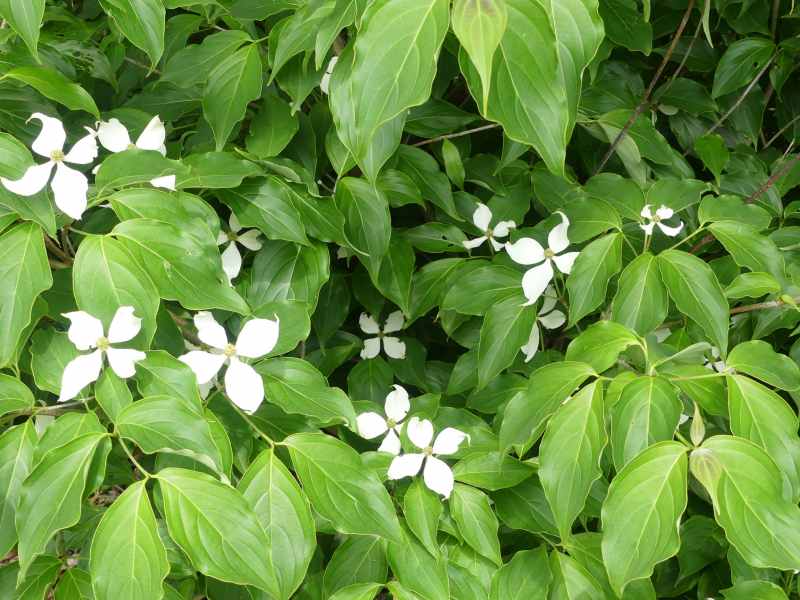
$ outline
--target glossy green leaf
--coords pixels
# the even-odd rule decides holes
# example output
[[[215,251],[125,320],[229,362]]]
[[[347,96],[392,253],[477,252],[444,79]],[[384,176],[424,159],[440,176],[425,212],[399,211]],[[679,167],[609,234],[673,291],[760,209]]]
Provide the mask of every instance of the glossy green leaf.
[[[437,535],[439,520],[443,511],[443,506],[438,496],[426,487],[421,480],[416,479],[410,485],[403,498],[403,511],[407,526],[433,557],[439,554],[437,540]]]
[[[3,76],[19,81],[30,86],[46,97],[65,106],[71,110],[83,110],[98,118],[100,113],[91,95],[80,85],[71,81],[58,71],[44,66],[20,66],[7,71]]]
[[[613,320],[626,326],[640,334],[644,335],[656,329],[664,320],[668,312],[669,304],[667,290],[662,282],[656,258],[651,253],[644,253],[628,264],[621,273],[611,307]]]
[[[34,403],[34,397],[29,388],[19,380],[9,375],[0,374],[0,415],[12,412],[20,411],[31,408]]]
[[[515,553],[511,560],[501,567],[493,576],[490,600],[515,600],[519,599],[544,600],[548,597],[548,591],[552,577],[545,545],[533,550],[522,550]]]
[[[574,339],[568,347],[565,358],[570,361],[582,362],[591,365],[596,372],[601,373],[612,367],[617,361],[621,353],[633,346],[642,346],[641,342],[634,332],[624,326],[612,321],[599,321],[590,326]]]
[[[613,233],[598,239],[586,246],[576,260],[567,279],[567,287],[570,299],[569,310],[570,323],[576,322],[603,304],[606,296],[606,290],[609,280],[622,268],[622,233]]]
[[[738,40],[730,44],[721,58],[715,70],[712,95],[715,99],[747,85],[771,58],[775,49],[774,43],[767,38],[751,37]]]
[[[45,10],[45,0],[1,0],[0,5],[0,13],[10,26],[23,40],[33,56],[38,57],[37,46],[40,34],[40,30]]]
[[[788,391],[796,391],[800,386],[800,366],[786,355],[777,353],[772,346],[766,342],[759,340],[752,340],[737,345],[731,352],[726,360],[726,365],[735,370],[752,376],[772,386]]]
[[[492,510],[487,496],[482,492],[472,487],[461,484],[456,484],[452,493],[449,504],[451,513],[466,543],[479,553],[498,565],[502,565],[500,546],[497,533],[498,527],[497,519]]]
[[[142,50],[149,56],[152,67],[157,64],[163,53],[164,49],[165,23],[165,9],[161,0],[100,0],[101,5],[119,30],[137,47]]]
[[[490,381],[513,362],[521,347],[526,344],[536,321],[536,310],[531,306],[526,306],[523,297],[519,294],[497,303],[488,310],[483,323],[478,344],[478,366],[477,370],[478,382],[478,389],[485,387]]]
[[[14,522],[22,486],[33,466],[34,454],[34,448],[37,441],[36,432],[32,419],[8,429],[0,437],[0,484],[0,552],[7,553],[17,541],[17,533]]]

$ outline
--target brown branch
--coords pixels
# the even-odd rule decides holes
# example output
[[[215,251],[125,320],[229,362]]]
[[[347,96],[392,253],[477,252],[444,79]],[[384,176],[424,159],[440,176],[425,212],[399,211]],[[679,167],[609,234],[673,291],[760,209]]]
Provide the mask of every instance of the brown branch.
[[[730,314],[733,315],[761,310],[778,308],[800,302],[800,296],[792,297],[792,303],[784,301],[780,299],[736,307],[730,309]]]
[[[687,24],[696,0],[689,0],[687,8],[672,40],[658,68],[646,90],[642,99],[628,120],[612,142],[599,165],[595,170],[594,175],[600,173],[617,148],[637,119],[650,103],[650,98],[656,86],[680,39]]]
[[[764,145],[763,149],[765,149],[772,145],[778,138],[781,135],[791,127],[798,121],[800,120],[800,115],[798,115],[792,119],[784,126],[775,133]]]
[[[447,139],[460,137],[474,133],[500,127],[500,124],[496,123],[489,124],[460,132],[442,135],[413,144],[416,147],[423,146]]]

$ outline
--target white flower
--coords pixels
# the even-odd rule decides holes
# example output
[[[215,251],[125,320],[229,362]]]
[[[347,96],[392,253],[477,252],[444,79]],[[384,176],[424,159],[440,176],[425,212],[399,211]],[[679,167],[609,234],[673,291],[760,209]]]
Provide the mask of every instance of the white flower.
[[[43,127],[31,147],[35,153],[50,160],[45,163],[29,167],[21,179],[13,181],[4,178],[0,178],[4,186],[13,193],[25,196],[31,196],[37,193],[47,185],[54,166],[55,170],[51,185],[56,206],[63,212],[74,219],[79,220],[87,206],[88,180],[84,174],[67,166],[65,163],[78,164],[90,164],[97,156],[98,151],[94,131],[86,127],[89,134],[77,141],[68,153],[64,153],[66,134],[61,120],[35,112],[30,118],[39,120]]]
[[[555,290],[552,286],[548,286],[544,293],[544,298],[542,306],[538,312],[537,319],[532,328],[530,336],[527,342],[521,349],[526,358],[524,362],[529,362],[535,355],[538,350],[540,335],[540,326],[549,329],[556,329],[565,323],[566,317],[561,310],[555,309],[556,301],[556,295]]]
[[[178,358],[194,371],[199,385],[207,384],[219,371],[225,362],[230,361],[224,379],[225,390],[232,402],[246,412],[254,412],[260,405],[264,398],[263,380],[253,367],[241,361],[239,357],[250,358],[258,358],[270,352],[277,344],[279,332],[279,319],[253,319],[244,324],[234,345],[229,342],[225,330],[208,311],[202,311],[193,316],[200,340],[218,352],[210,352],[199,350],[191,351]]]
[[[404,326],[404,318],[401,311],[396,311],[389,314],[382,330],[374,318],[363,312],[359,318],[359,325],[362,331],[367,334],[375,334],[379,337],[364,339],[364,347],[360,354],[361,358],[368,359],[375,358],[380,352],[382,339],[384,351],[390,358],[405,359],[406,345],[399,338],[385,335],[389,333],[393,333],[401,330]]]
[[[470,439],[468,435],[454,428],[447,427],[439,433],[431,446],[433,435],[433,425],[428,419],[421,420],[413,416],[409,421],[407,427],[407,434],[412,443],[420,449],[422,453],[410,453],[395,457],[390,465],[388,472],[388,478],[393,480],[416,475],[424,465],[423,476],[426,487],[448,499],[454,486],[454,477],[450,466],[435,456],[450,455],[456,453],[462,441]]]
[[[709,369],[716,372],[720,373],[724,372],[727,368],[726,362],[720,359],[720,352],[718,347],[712,346],[710,350],[713,360],[706,359],[704,366]]]
[[[130,149],[137,148],[141,150],[149,150],[156,151],[166,156],[166,148],[164,144],[166,136],[164,124],[158,115],[152,118],[134,144],[127,129],[118,119],[113,118],[106,122],[98,122],[97,136],[102,146],[114,154]],[[176,175],[168,175],[154,179],[149,182],[155,187],[164,188],[175,191]]]
[[[569,245],[569,240],[567,236],[569,221],[565,214],[559,211],[562,223],[553,228],[548,235],[548,248],[544,249],[537,241],[531,238],[522,238],[513,243],[506,243],[505,248],[512,260],[523,265],[538,265],[526,271],[522,281],[523,292],[527,299],[526,306],[535,303],[542,294],[552,279],[554,274],[552,263],[564,274],[569,274],[579,252],[569,252],[561,254]]]
[[[320,88],[322,92],[327,95],[329,91],[329,85],[331,76],[335,66],[338,61],[339,57],[334,55],[330,60],[322,77],[320,83]]]
[[[358,433],[366,439],[372,439],[386,433],[385,437],[378,449],[380,451],[398,455],[401,447],[399,436],[402,430],[402,421],[406,416],[410,408],[409,396],[406,390],[400,385],[394,385],[394,390],[386,396],[384,408],[387,419],[375,412],[369,412],[361,413],[357,418]]]
[[[510,229],[516,228],[516,224],[512,221],[501,221],[494,226],[494,228],[490,227],[492,219],[492,212],[484,203],[478,203],[476,209],[473,214],[473,222],[475,226],[485,234],[475,239],[463,241],[464,248],[473,249],[479,247],[488,239],[495,251],[500,251],[503,247],[503,242],[498,242],[496,238],[504,238],[508,236]]]
[[[652,235],[655,224],[666,235],[670,237],[678,236],[684,225],[683,221],[676,227],[665,225],[662,221],[671,218],[674,214],[673,210],[663,205],[655,211],[655,216],[651,210],[651,205],[648,204],[643,207],[640,214],[647,222],[638,226],[649,236]]]
[[[62,314],[71,321],[68,331],[68,338],[81,351],[96,349],[90,354],[80,355],[67,364],[62,375],[60,395],[58,401],[63,402],[74,398],[84,387],[98,379],[102,366],[102,355],[107,354],[109,364],[116,375],[122,378],[127,378],[135,375],[135,363],[145,358],[145,354],[139,350],[114,348],[110,345],[128,341],[137,335],[141,328],[141,319],[135,316],[133,306],[121,306],[117,310],[105,336],[102,321],[83,311],[76,311]]]
[[[237,246],[237,242],[246,248],[250,250],[256,251],[261,249],[262,243],[258,240],[260,233],[257,229],[252,229],[239,233],[243,228],[234,213],[232,212],[229,219],[230,233],[222,232],[221,230],[217,238],[217,244],[220,245],[230,242],[222,254],[222,260],[223,268],[230,282],[238,275],[241,269],[242,261],[242,256]]]

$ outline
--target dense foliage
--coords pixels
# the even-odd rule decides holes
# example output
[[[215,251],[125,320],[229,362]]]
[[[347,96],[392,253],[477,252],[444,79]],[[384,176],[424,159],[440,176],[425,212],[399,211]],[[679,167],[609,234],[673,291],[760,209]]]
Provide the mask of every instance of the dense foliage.
[[[0,0],[0,598],[32,600],[245,600],[473,600],[713,598],[778,600],[800,596],[800,326],[800,156],[794,147],[800,128],[800,9],[790,0],[135,0]]]

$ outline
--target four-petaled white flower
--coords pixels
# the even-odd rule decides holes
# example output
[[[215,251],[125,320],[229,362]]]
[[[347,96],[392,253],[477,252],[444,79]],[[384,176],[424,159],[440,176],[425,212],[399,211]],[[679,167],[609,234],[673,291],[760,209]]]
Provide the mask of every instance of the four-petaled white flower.
[[[127,128],[117,119],[113,118],[106,122],[99,122],[97,129],[97,136],[102,146],[114,154],[130,149],[137,148],[141,150],[148,150],[157,151],[163,155],[166,155],[165,139],[166,135],[164,124],[158,115],[151,119],[135,142],[132,142]],[[149,182],[155,187],[165,188],[171,190],[175,190],[176,175],[168,175],[154,179]]]
[[[488,239],[495,251],[500,251],[503,247],[503,243],[497,241],[497,238],[506,238],[509,234],[510,230],[516,227],[515,221],[499,221],[493,228],[490,226],[492,219],[492,213],[488,206],[482,203],[478,203],[477,207],[473,214],[473,222],[475,226],[485,234],[472,240],[463,241],[463,245],[468,249],[474,249],[481,245]]]
[[[242,226],[233,212],[231,212],[229,220],[229,225],[230,229],[228,233],[221,231],[217,238],[217,244],[220,245],[230,242],[221,255],[223,268],[230,282],[237,277],[241,269],[242,261],[242,257],[237,245],[237,243],[250,250],[256,251],[261,249],[262,244],[259,240],[260,233],[257,229],[252,229],[239,233],[242,229]]]
[[[54,166],[55,170],[51,185],[56,206],[63,212],[74,219],[79,220],[87,206],[88,179],[84,174],[67,166],[66,163],[86,165],[91,163],[97,157],[98,151],[94,132],[90,128],[86,128],[89,133],[74,144],[70,151],[65,154],[64,147],[66,140],[66,133],[61,120],[36,112],[29,118],[41,121],[42,129],[30,148],[37,154],[50,160],[46,162],[29,167],[21,179],[17,180],[0,179],[5,187],[13,193],[24,196],[31,196],[37,193],[47,185]]]
[[[399,332],[404,326],[404,318],[401,311],[396,311],[389,314],[382,329],[374,318],[365,313],[360,314],[359,325],[364,333],[379,336],[364,340],[364,347],[360,354],[361,358],[368,359],[375,358],[380,352],[382,339],[384,351],[389,358],[400,359],[405,359],[406,345],[399,338],[385,334]]]
[[[376,412],[365,412],[358,415],[357,420],[358,431],[361,436],[367,439],[372,439],[387,433],[378,449],[380,451],[398,455],[401,448],[401,444],[399,436],[402,430],[402,422],[410,408],[409,396],[406,390],[400,385],[393,385],[394,389],[386,396],[384,408],[387,419]]]
[[[397,456],[393,459],[388,471],[388,478],[393,480],[416,475],[422,468],[424,481],[427,487],[445,498],[449,498],[454,485],[454,477],[450,466],[436,456],[453,455],[465,439],[470,439],[467,434],[457,429],[448,427],[442,430],[433,442],[434,432],[432,422],[426,419],[421,420],[413,416],[409,421],[406,429],[408,437],[414,445],[422,451],[421,453],[409,453]]]
[[[653,213],[651,209],[651,205],[648,204],[643,207],[640,214],[647,222],[639,225],[648,236],[652,235],[655,224],[666,235],[670,237],[675,237],[683,230],[684,223],[682,222],[677,226],[669,226],[664,224],[663,221],[671,218],[674,214],[673,210],[663,205]]]
[[[224,377],[225,391],[233,403],[244,411],[251,412],[257,410],[264,398],[264,391],[262,379],[252,366],[241,361],[241,357],[253,359],[261,357],[273,350],[278,341],[279,331],[279,319],[272,320],[258,318],[250,320],[242,327],[235,344],[229,343],[225,329],[217,322],[209,311],[200,311],[194,317],[194,323],[198,332],[198,338],[217,352],[198,350],[191,351],[178,358],[193,370],[200,385],[208,383],[219,371],[225,362],[230,361]]]
[[[145,358],[145,354],[139,350],[115,348],[110,345],[131,340],[137,335],[141,328],[141,319],[135,316],[133,306],[118,307],[105,336],[102,321],[83,311],[76,311],[62,314],[71,321],[68,331],[68,338],[81,351],[96,349],[91,353],[78,356],[67,364],[62,375],[60,394],[57,402],[63,402],[74,398],[84,387],[98,379],[102,366],[102,355],[106,354],[110,365],[115,374],[122,378],[127,378],[135,375],[135,363]]]
[[[579,252],[570,252],[562,253],[570,244],[567,234],[569,220],[563,212],[556,211],[561,217],[562,223],[553,228],[548,235],[548,248],[544,249],[537,241],[531,238],[522,238],[513,243],[506,243],[505,248],[512,260],[520,265],[538,265],[526,271],[522,280],[523,293],[527,299],[526,306],[535,303],[545,290],[552,279],[554,274],[552,263],[564,274],[569,274]]]
[[[556,294],[555,290],[552,286],[548,286],[544,293],[544,297],[542,305],[538,312],[537,319],[532,328],[530,336],[527,342],[521,349],[526,358],[524,362],[529,362],[537,353],[540,340],[540,325],[546,329],[555,329],[563,325],[566,320],[565,314],[560,309],[555,309],[556,301]]]

